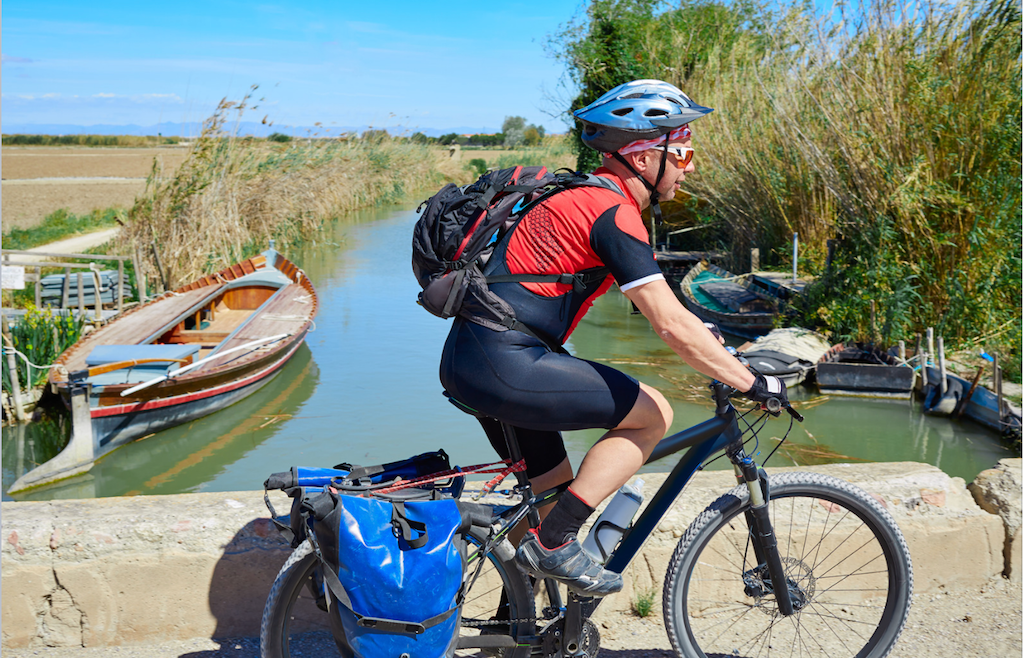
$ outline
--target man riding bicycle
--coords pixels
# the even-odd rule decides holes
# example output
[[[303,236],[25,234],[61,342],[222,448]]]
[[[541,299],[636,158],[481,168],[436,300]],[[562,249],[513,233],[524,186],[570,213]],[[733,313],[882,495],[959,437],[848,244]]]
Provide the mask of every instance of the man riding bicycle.
[[[614,88],[574,115],[584,124],[583,143],[603,153],[603,165],[593,173],[613,183],[608,187],[575,187],[549,197],[529,211],[494,251],[485,274],[576,274],[582,284],[497,282],[488,287],[513,307],[517,319],[535,332],[533,336],[516,330],[499,331],[456,317],[442,354],[440,381],[456,400],[486,416],[480,420],[492,445],[502,457],[509,457],[499,420],[514,426],[534,491],[543,491],[572,480],[571,486],[553,507],[542,510],[543,522],[521,541],[515,559],[527,572],[565,582],[570,588],[590,596],[602,596],[621,590],[622,576],[604,569],[584,552],[575,535],[597,506],[638,471],[671,425],[674,412],[664,396],[655,389],[609,366],[583,360],[548,346],[564,344],[592,303],[615,283],[651,323],[658,335],[689,365],[762,403],[772,396],[787,404],[785,385],[778,378],[751,373],[721,346],[718,336],[679,303],[656,263],[641,210],[672,198],[687,174],[694,171],[691,122],[713,110],[696,104],[675,86],[657,80],[637,80]],[[609,430],[586,454],[575,479],[559,432],[600,427]]]

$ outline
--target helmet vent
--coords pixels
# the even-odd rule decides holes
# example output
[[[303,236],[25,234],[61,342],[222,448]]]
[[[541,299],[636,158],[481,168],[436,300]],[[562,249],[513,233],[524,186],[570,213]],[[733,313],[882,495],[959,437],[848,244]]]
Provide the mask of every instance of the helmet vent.
[[[630,107],[626,108],[622,108],[612,111],[612,114],[616,116],[624,116],[632,112],[633,108]]]
[[[683,107],[685,107],[678,99],[670,97],[666,97],[665,101],[666,100],[670,102],[674,103]]]
[[[644,116],[647,117],[658,116],[656,117],[665,116],[669,115],[666,110],[659,108],[651,108],[644,112]]]
[[[634,93],[626,95],[620,97],[620,99],[636,99],[643,98],[645,94],[639,93]]]

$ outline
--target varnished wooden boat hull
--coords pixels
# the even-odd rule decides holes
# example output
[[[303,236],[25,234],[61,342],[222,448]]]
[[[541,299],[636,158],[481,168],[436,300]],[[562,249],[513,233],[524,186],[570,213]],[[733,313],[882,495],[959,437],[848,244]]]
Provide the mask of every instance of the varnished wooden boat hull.
[[[82,338],[56,361],[62,367],[51,370],[50,383],[71,408],[72,432],[70,444],[57,456],[18,479],[8,493],[36,487],[88,471],[96,460],[128,442],[215,412],[250,395],[274,378],[302,343],[317,310],[316,292],[300,269],[272,249],[256,257],[207,276],[127,312],[100,329]],[[148,374],[134,380],[135,367],[90,367],[88,361],[98,347],[115,354],[140,349],[161,349],[183,347],[208,361],[195,360],[196,368],[163,381]],[[244,308],[236,312],[227,306],[227,299]],[[130,392],[141,382],[159,382]],[[81,377],[71,377],[74,372],[89,373]]]

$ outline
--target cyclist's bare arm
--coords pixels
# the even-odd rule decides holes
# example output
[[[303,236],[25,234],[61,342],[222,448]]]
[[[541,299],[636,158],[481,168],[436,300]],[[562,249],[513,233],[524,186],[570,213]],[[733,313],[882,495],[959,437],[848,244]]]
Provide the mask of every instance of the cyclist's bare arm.
[[[686,363],[700,372],[743,392],[749,390],[756,379],[737,359],[727,352],[700,319],[683,307],[663,278],[629,289],[624,293],[650,322],[657,333]]]

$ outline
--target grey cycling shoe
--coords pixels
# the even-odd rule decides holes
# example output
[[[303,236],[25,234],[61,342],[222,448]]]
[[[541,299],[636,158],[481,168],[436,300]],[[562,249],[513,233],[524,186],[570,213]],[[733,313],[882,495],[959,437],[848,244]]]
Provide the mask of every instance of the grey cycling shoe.
[[[623,586],[622,575],[606,570],[583,550],[581,544],[575,536],[561,546],[554,549],[547,549],[540,542],[535,530],[530,530],[521,542],[515,556],[516,563],[524,570],[537,576],[552,578],[567,585],[570,589],[587,596],[601,597],[620,591]]]

